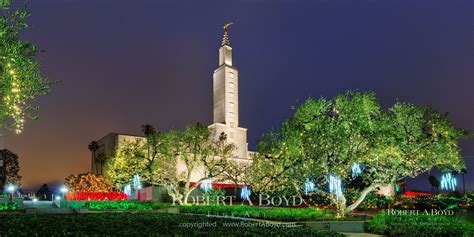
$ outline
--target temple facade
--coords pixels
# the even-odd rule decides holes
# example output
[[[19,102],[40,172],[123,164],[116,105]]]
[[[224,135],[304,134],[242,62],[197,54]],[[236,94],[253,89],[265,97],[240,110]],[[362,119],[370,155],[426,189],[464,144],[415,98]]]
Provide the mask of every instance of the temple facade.
[[[252,162],[251,154],[248,150],[247,135],[247,129],[239,126],[239,77],[237,68],[233,66],[232,55],[232,50],[227,30],[230,24],[224,25],[224,36],[219,51],[218,67],[213,74],[213,124],[207,126],[213,130],[212,139],[217,140],[222,133],[226,133],[227,142],[234,144],[236,148],[231,159],[241,162]],[[142,136],[131,135],[118,133],[109,133],[97,141],[98,146],[96,150],[91,152],[91,172],[97,174],[106,175],[107,168],[103,158],[113,155],[115,150],[128,142],[139,140],[145,142],[146,138]],[[191,175],[191,181],[197,181],[206,176],[206,171],[201,168],[197,168]],[[187,168],[178,161],[177,173],[181,172]]]

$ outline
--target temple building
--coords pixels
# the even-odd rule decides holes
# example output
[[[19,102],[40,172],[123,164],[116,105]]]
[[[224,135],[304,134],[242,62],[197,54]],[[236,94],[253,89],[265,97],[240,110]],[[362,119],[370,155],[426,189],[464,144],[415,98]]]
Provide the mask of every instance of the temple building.
[[[224,27],[224,36],[219,51],[219,57],[218,66],[213,75],[213,124],[208,126],[215,131],[212,139],[217,140],[222,132],[227,135],[227,141],[236,146],[232,159],[243,162],[251,162],[251,152],[248,151],[247,134],[247,129],[239,126],[239,92],[238,88],[239,84],[239,77],[237,68],[233,66],[232,53],[227,29],[231,25],[227,23]],[[146,137],[116,133],[109,133],[97,141],[97,148],[92,150],[91,163],[91,172],[97,174],[106,174],[107,167],[103,159],[113,154],[115,150],[127,142],[139,140],[145,141]],[[201,169],[197,169],[192,175],[192,180],[199,180],[206,172]],[[184,168],[178,165],[177,170],[179,171]]]

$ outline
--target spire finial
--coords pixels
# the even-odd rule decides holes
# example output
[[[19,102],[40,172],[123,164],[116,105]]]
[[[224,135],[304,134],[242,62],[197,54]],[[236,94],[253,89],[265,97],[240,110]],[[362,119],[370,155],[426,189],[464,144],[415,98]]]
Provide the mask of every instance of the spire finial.
[[[224,24],[223,28],[224,30],[224,34],[223,38],[222,43],[221,45],[223,46],[225,45],[230,46],[230,43],[228,35],[228,30],[229,26],[233,24],[233,22],[229,22],[229,23]]]

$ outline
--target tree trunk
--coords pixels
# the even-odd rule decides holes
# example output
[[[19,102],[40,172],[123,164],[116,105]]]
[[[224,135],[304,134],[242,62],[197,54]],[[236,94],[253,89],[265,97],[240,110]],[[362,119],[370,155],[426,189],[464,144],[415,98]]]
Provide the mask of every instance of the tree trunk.
[[[190,189],[186,192],[184,200],[184,204],[187,204],[188,202],[189,196],[192,192],[193,191],[196,189],[197,185],[197,183],[195,186]]]
[[[345,213],[347,214],[353,211],[357,206],[361,204],[367,195],[369,193],[374,190],[374,189],[379,187],[383,185],[380,184],[373,184],[363,190],[360,195],[355,202],[346,208],[345,209]]]
[[[463,194],[467,193],[466,192],[466,191],[465,188],[466,190],[465,181],[465,175],[466,174],[462,173],[463,181]]]

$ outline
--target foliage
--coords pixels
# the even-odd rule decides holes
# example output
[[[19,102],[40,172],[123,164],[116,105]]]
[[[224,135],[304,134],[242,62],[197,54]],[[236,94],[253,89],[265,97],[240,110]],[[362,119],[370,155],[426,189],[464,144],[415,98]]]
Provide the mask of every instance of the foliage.
[[[18,203],[11,201],[8,202],[0,203],[0,211],[14,211],[19,209],[19,207]]]
[[[3,167],[5,174],[4,176],[0,176],[0,190],[3,190],[5,185],[8,184],[13,184],[18,186],[20,185],[21,177],[19,174],[20,167],[19,164],[18,156],[14,153],[8,150],[8,149],[4,149],[0,151],[0,160],[3,160]]]
[[[468,222],[464,220],[452,216],[420,215],[389,215],[385,213],[377,215],[368,222],[368,230],[373,233],[382,234],[387,234],[391,236],[470,236],[474,235],[474,224]]]
[[[51,215],[44,214],[28,215],[0,215],[0,235],[5,236],[29,235],[34,236],[40,234],[46,236],[68,235],[79,236],[189,236],[231,236],[235,235],[242,236],[344,236],[341,234],[324,230],[318,230],[305,227],[292,227],[294,228],[271,226],[260,226],[255,222],[251,222],[218,218],[208,218],[200,216],[194,216],[163,213],[140,212],[138,213],[121,213],[75,214]],[[29,228],[17,228],[20,226],[26,226]],[[229,228],[228,224],[235,225],[230,227]]]
[[[88,202],[82,201],[73,201],[67,204],[69,208],[87,208],[91,210],[153,210],[160,209],[170,206],[156,202],[146,201],[133,201],[123,200],[121,201],[86,201]]]
[[[435,176],[431,175],[428,178],[428,180],[431,186],[431,192],[432,194],[435,190],[438,191],[440,184],[440,182]]]
[[[390,197],[382,195],[379,194],[375,192],[370,192],[372,193],[367,194],[365,198],[361,204],[357,207],[358,210],[377,209],[384,209],[388,208],[391,201]],[[349,203],[353,203],[359,196],[361,192],[354,191],[353,193],[347,194],[347,198]]]
[[[331,201],[331,197],[328,193],[324,192],[313,192],[306,196],[306,200],[305,200],[308,205],[315,206],[328,206],[332,203]]]
[[[125,193],[121,192],[87,192],[77,191],[75,192],[68,192],[66,195],[66,199],[69,200],[124,200],[128,199],[128,197]]]
[[[474,211],[474,191],[470,191],[472,192],[468,192],[462,197],[463,201],[463,207],[468,210],[473,211]]]
[[[295,109],[294,115],[283,122],[280,128],[264,135],[257,145],[257,153],[251,170],[252,188],[258,192],[278,191],[286,188],[292,188],[294,193],[302,191],[302,185],[307,178],[316,180],[320,191],[327,191],[328,177],[331,174],[342,179],[344,183],[352,182],[351,166],[356,163],[363,167],[359,178],[365,184],[360,196],[349,205],[344,195],[331,199],[342,209],[341,214],[347,213],[355,209],[371,191],[388,184],[394,184],[406,177],[414,177],[435,167],[444,170],[462,170],[465,166],[460,154],[458,144],[459,139],[466,135],[465,131],[456,128],[447,117],[428,107],[422,107],[412,104],[398,102],[387,110],[383,110],[372,92],[359,93],[350,91],[337,96],[332,100],[323,99],[309,99]]]
[[[211,139],[214,131],[200,124],[187,126],[184,130],[177,131],[159,132],[152,130],[146,130],[150,133],[145,142],[141,140],[126,143],[117,149],[114,156],[108,159],[108,176],[116,187],[120,188],[129,181],[134,174],[139,174],[146,183],[163,187],[178,203],[186,203],[190,193],[199,185],[191,185],[191,174],[198,169],[204,168],[205,174],[197,182],[198,184],[205,179],[220,180],[224,178],[223,174],[228,166],[228,159],[235,148],[233,144],[227,144],[227,139],[225,135],[221,135],[217,141]]]
[[[231,216],[252,218],[285,221],[295,221],[318,220],[323,220],[332,219],[327,210],[322,210],[314,208],[265,208],[252,206],[238,205],[233,206],[229,205],[184,205],[180,207],[180,213],[192,213],[213,215],[226,216]]]
[[[52,82],[42,77],[40,73],[39,63],[36,57],[37,53],[37,48],[34,44],[19,39],[19,34],[30,27],[26,22],[30,15],[25,7],[16,9],[10,9],[8,3],[2,2],[4,5],[0,6],[2,13],[0,17],[0,102],[0,127],[15,130],[16,134],[22,131],[25,119],[37,119],[31,112],[39,109],[31,103],[37,98],[37,96],[46,94],[50,91],[49,87]]]
[[[395,209],[406,210],[418,210],[422,211],[429,210],[452,210],[456,211],[461,209],[465,205],[465,201],[463,198],[452,196],[437,195],[435,196],[419,196],[411,197],[401,196],[394,199],[391,204],[391,207]]]
[[[53,194],[50,190],[47,184],[43,184],[40,188],[40,189],[36,191],[35,195],[38,199],[43,200],[51,200],[52,198],[52,194]]]
[[[204,193],[203,196],[205,199],[208,205],[215,205],[219,204],[220,197],[221,198],[225,196],[225,191],[220,189],[211,189]]]
[[[71,175],[66,178],[65,183],[70,192],[109,192],[113,191],[112,185],[105,177],[87,172],[89,173],[85,173],[77,175]]]
[[[102,152],[98,154],[97,153],[100,147],[99,143],[96,141],[91,141],[88,146],[88,148],[91,152],[92,156],[93,167],[94,169],[94,173],[98,174],[103,175],[103,172],[104,164],[106,160],[106,156]]]

